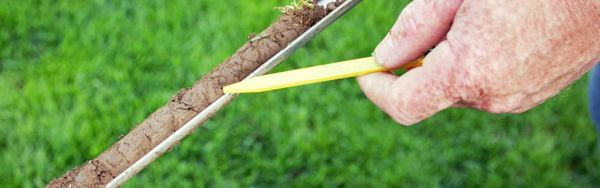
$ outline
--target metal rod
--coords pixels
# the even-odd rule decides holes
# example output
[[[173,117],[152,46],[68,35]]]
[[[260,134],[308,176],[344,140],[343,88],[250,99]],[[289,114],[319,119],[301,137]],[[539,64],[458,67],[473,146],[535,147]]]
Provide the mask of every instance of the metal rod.
[[[179,129],[169,136],[150,151],[107,184],[106,187],[110,188],[117,187],[121,185],[143,169],[156,159],[162,155],[188,135],[219,110],[233,100],[238,95],[230,94],[225,94],[219,98],[214,102],[185,124]],[[247,79],[264,74],[279,64],[294,52],[336,20],[346,12],[352,8],[362,0],[346,0],[343,4],[330,13],[320,21],[310,28],[285,48],[271,58],[265,63],[244,79]]]

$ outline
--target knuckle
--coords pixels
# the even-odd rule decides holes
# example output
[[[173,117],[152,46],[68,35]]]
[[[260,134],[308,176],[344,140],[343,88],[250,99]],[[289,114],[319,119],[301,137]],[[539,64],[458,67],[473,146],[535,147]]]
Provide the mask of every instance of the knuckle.
[[[423,34],[421,29],[423,26],[423,25],[419,23],[419,22],[414,15],[409,12],[401,22],[400,22],[402,30],[406,33],[406,36],[414,37],[418,38],[422,36],[422,34]]]
[[[431,1],[427,1],[428,7],[431,7],[432,13],[436,14],[436,16],[441,17],[448,16],[446,15],[450,12],[456,12],[456,11],[460,6],[462,4],[463,0],[429,0]]]
[[[402,13],[394,28],[390,33],[393,39],[397,41],[405,39],[415,38],[420,40],[423,34],[422,31],[423,24],[419,22],[413,12],[409,11]]]
[[[454,66],[449,79],[451,81],[450,85],[447,89],[448,94],[452,97],[456,98],[460,101],[470,103],[479,100],[488,93],[486,90],[486,85],[488,85],[485,79],[475,73],[477,72],[470,70],[463,65],[457,65],[459,66]]]
[[[479,106],[484,111],[496,114],[517,114],[522,113],[532,108],[528,105],[526,105],[530,102],[526,100],[526,96],[519,94],[513,94],[508,96],[502,97],[495,97],[490,100],[486,100],[482,102]]]
[[[465,57],[461,54],[456,52],[463,52],[467,50],[459,46],[458,49],[450,40],[439,45],[435,48],[443,48],[446,54],[445,66],[441,66],[441,68],[446,69],[447,79],[446,77],[447,86],[444,91],[447,97],[453,98],[459,101],[468,103],[474,101],[480,97],[484,92],[485,85],[487,85],[486,79],[482,77],[486,74],[481,74],[481,71],[465,62]]]

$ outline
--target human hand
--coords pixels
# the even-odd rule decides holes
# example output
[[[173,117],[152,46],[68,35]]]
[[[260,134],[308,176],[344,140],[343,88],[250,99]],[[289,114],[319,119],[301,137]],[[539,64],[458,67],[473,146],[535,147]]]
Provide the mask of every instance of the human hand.
[[[357,78],[366,96],[398,122],[407,125],[416,123],[446,108],[453,106],[466,106],[494,113],[520,113],[532,108],[556,94],[593,67],[600,59],[600,0],[576,0],[572,1],[552,0],[547,1],[447,0],[415,0],[404,9],[395,25],[375,51],[375,58],[386,68],[397,68],[403,64],[420,57],[424,52],[436,46],[424,59],[424,66],[414,69],[399,77],[389,73],[375,73]]]

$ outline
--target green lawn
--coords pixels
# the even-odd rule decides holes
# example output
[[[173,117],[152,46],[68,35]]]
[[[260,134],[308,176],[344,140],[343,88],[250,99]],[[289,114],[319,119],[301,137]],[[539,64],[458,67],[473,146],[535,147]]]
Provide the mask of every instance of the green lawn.
[[[398,126],[364,97],[354,79],[339,81],[260,94],[241,96],[204,126],[129,182],[125,187],[285,187],[324,186],[376,187],[385,186],[499,187],[516,186],[539,187],[592,187],[600,184],[600,157],[596,154],[596,134],[587,114],[585,78],[553,99],[527,113],[520,115],[492,115],[468,109],[449,109],[414,127]],[[249,33],[262,31],[279,13],[273,7],[288,4],[290,0],[249,1],[231,0],[177,0],[127,1],[99,0],[0,0],[0,158],[0,185],[10,187],[41,187],[53,178],[99,154],[183,87],[189,86],[231,54],[246,41]],[[362,3],[279,67],[278,71],[367,56],[391,26],[399,12],[408,1],[389,1],[369,0]]]

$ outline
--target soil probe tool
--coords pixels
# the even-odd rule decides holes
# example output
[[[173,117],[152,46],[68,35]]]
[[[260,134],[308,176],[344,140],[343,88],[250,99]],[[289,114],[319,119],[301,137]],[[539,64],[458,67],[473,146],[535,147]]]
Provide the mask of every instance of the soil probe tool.
[[[274,90],[298,86],[334,80],[359,76],[376,72],[391,71],[383,67],[376,62],[373,57],[369,57],[365,58],[357,59],[329,64],[294,70],[266,75],[244,80],[240,82],[226,86],[222,89],[226,93],[254,93]],[[408,70],[422,65],[422,59],[419,59],[410,63],[403,65],[400,69]]]
[[[117,187],[121,185],[144,168],[149,164],[182,140],[184,138],[195,130],[203,122],[234,99],[238,95],[232,94],[225,94],[220,97],[186,123],[138,160],[109,182],[105,187]],[[245,79],[256,77],[266,73],[279,64],[293,53],[349,10],[362,1],[360,0],[345,0],[343,3],[314,25],[276,54],[248,76]],[[325,5],[336,0],[318,0],[318,5]]]

